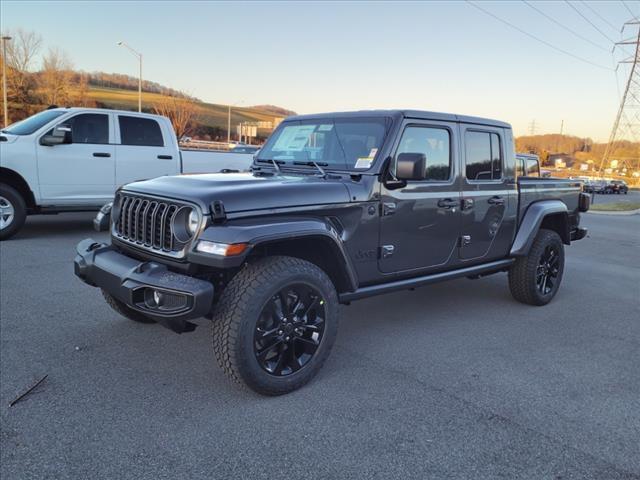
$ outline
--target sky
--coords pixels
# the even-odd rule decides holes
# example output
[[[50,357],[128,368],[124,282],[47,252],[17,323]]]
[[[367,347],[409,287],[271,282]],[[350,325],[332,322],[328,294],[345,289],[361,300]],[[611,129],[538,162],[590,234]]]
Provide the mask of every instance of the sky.
[[[607,141],[614,120],[629,66],[623,64],[616,74],[612,67],[626,55],[618,49],[612,54],[613,42],[623,38],[619,28],[632,18],[627,7],[640,18],[640,0],[528,2],[562,24],[557,25],[524,2],[473,2],[481,8],[523,30],[518,31],[466,2],[286,2],[128,1],[124,2],[0,1],[0,29],[2,33],[21,28],[41,34],[44,48],[57,47],[67,52],[77,70],[137,74],[137,60],[116,42],[124,41],[143,54],[143,78],[183,91],[208,102],[241,105],[274,104],[302,113],[383,108],[410,108],[491,117],[512,123],[516,135],[528,134],[531,121],[536,120],[536,133],[559,133],[563,121],[564,133]],[[637,35],[637,30],[627,27],[624,36]]]

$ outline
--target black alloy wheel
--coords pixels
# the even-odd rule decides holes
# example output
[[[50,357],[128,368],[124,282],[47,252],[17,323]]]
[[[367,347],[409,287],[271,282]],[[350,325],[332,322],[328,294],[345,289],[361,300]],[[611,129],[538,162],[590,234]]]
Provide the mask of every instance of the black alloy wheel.
[[[537,268],[536,277],[536,284],[539,291],[543,295],[547,295],[553,291],[559,272],[559,264],[560,256],[554,245],[547,245],[541,257]]]
[[[322,341],[325,327],[325,301],[317,290],[309,285],[303,284],[288,285],[279,291],[266,302],[257,321],[254,336],[254,353],[261,368],[271,375],[279,377],[289,375],[296,372],[308,364],[317,351]]]

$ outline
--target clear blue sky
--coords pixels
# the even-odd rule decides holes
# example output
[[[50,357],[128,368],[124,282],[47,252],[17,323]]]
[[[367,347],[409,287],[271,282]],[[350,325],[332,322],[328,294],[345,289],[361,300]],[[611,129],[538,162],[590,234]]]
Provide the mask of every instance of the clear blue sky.
[[[151,2],[38,2],[1,0],[1,31],[22,28],[39,32],[46,47],[59,47],[67,52],[78,70],[138,74],[135,58],[115,43],[122,39],[144,54],[144,78],[181,90],[207,101],[218,103],[275,104],[303,113],[339,110],[404,107],[494,117],[513,123],[516,135],[526,134],[531,119],[538,123],[537,133],[558,132],[563,119],[566,133],[606,140],[617,110],[618,98],[615,72],[593,66],[560,53],[503,24],[464,2],[353,2],[349,3],[239,2],[232,3],[173,1]],[[558,47],[606,67],[612,67],[611,40],[620,40],[619,27],[632,17],[621,1],[576,2],[571,3],[605,34],[600,33],[564,2],[533,2],[534,6],[602,48],[578,38],[521,2],[482,2],[479,6]],[[626,0],[627,6],[640,16],[640,1]],[[622,89],[625,70],[619,71],[618,85]]]

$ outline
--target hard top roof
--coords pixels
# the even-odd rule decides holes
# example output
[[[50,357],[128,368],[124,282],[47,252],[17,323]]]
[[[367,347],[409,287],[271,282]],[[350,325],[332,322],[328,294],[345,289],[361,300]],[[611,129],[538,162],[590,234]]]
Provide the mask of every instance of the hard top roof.
[[[486,125],[511,129],[511,125],[505,122],[492,119],[470,116],[438,112],[415,110],[408,109],[404,110],[400,109],[393,109],[391,110],[367,110],[344,112],[337,112],[300,115],[289,117],[284,121],[311,120],[325,118],[390,117],[399,118],[399,117],[430,120],[435,120],[451,122],[459,122]]]

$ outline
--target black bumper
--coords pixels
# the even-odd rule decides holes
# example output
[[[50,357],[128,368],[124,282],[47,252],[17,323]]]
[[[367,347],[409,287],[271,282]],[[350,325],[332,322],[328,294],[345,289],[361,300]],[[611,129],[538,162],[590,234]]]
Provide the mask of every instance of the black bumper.
[[[74,263],[75,274],[87,284],[103,289],[111,295],[133,309],[139,311],[177,333],[181,333],[193,330],[196,326],[187,320],[201,317],[209,313],[213,305],[214,287],[210,282],[170,271],[165,265],[154,262],[142,262],[119,253],[113,246],[96,242],[92,239],[85,239],[76,246],[77,253]],[[149,294],[155,290],[173,299],[172,308],[159,307],[148,302]]]
[[[571,232],[571,241],[576,241],[582,239],[587,235],[588,231],[586,228],[579,227],[572,231]]]

